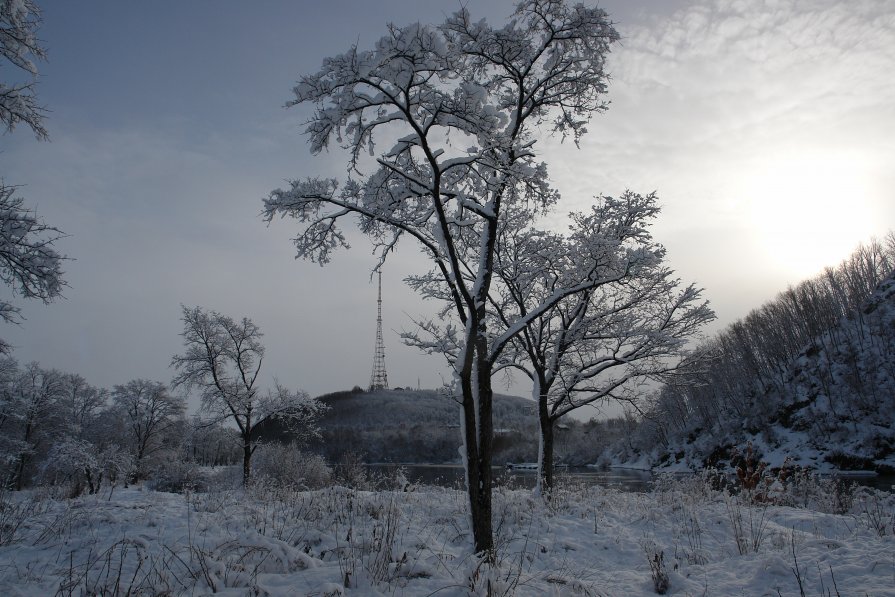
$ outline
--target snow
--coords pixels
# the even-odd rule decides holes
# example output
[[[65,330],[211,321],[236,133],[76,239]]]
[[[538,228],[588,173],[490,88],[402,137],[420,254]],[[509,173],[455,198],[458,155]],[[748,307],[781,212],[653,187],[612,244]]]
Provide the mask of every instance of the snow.
[[[652,494],[629,493],[598,487],[558,487],[549,506],[527,490],[497,489],[494,498],[496,562],[490,567],[473,558],[465,492],[435,487],[410,487],[411,491],[362,492],[339,486],[317,491],[295,491],[266,487],[180,495],[133,488],[70,500],[57,500],[26,493],[5,495],[0,513],[0,594],[12,596],[128,592],[140,594],[305,595],[486,595],[488,582],[495,595],[655,595],[649,562],[661,552],[670,595],[799,595],[797,568],[806,595],[895,595],[895,495],[861,489],[836,515],[828,494],[807,492],[781,501],[749,503],[745,495],[735,496],[711,490],[701,477],[664,480]],[[18,506],[30,504],[14,532],[9,525]]]
[[[734,372],[728,388],[701,394],[696,384],[687,389],[693,398],[682,401],[690,415],[676,420],[672,409],[657,408],[644,421],[658,420],[667,425],[667,439],[659,440],[648,432],[648,425],[642,426],[640,438],[635,431],[633,441],[617,442],[603,463],[644,465],[668,471],[701,469],[710,459],[720,456],[720,466],[727,460],[729,447],[752,447],[770,468],[801,467],[828,474],[865,474],[874,471],[885,474],[895,471],[895,434],[892,416],[895,402],[895,272],[889,272],[864,301],[857,290],[851,304],[843,304],[840,309],[847,314],[811,340],[796,357],[783,363],[779,381],[763,381],[769,387],[758,392],[754,373],[746,372],[742,379],[736,379],[736,370],[745,370],[744,361],[732,351],[727,368],[697,379],[704,389],[723,386],[724,378]],[[840,278],[854,277],[866,254],[858,251],[834,272]],[[678,380],[678,388],[687,385]],[[636,449],[627,450],[629,442]],[[877,274],[866,274],[872,280]]]

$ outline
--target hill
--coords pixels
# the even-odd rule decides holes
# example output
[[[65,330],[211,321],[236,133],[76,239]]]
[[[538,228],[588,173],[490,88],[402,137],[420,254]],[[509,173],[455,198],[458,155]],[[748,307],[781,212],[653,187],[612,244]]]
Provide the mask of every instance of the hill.
[[[440,392],[432,390],[378,390],[361,392],[356,391],[331,393],[317,398],[328,406],[329,410],[321,421],[321,426],[352,426],[371,427],[424,424],[445,427],[457,425],[459,421],[459,405],[449,397]],[[534,406],[533,402],[520,397],[496,394],[494,398],[495,427],[518,427],[532,417],[527,410]]]
[[[462,444],[459,405],[441,392],[430,390],[383,390],[369,391],[355,390],[327,394],[317,398],[329,407],[320,421],[321,440],[308,448],[326,457],[331,462],[337,462],[352,453],[369,462],[446,463],[459,461],[458,447]],[[533,459],[537,452],[536,418],[531,411],[533,402],[516,396],[494,395],[495,461]],[[261,435],[267,440],[288,441],[289,433],[279,426],[266,426]]]
[[[790,363],[784,379],[743,402],[742,412],[716,417],[710,427],[702,425],[704,420],[694,415],[689,426],[667,433],[663,442],[649,445],[643,440],[659,427],[648,422],[640,430],[640,449],[617,447],[611,459],[620,462],[693,469],[721,464],[730,459],[736,447],[741,451],[750,443],[762,460],[774,466],[782,466],[785,462],[822,470],[864,470],[890,474],[895,472],[895,272],[886,277],[860,306],[840,319],[837,324],[815,337]]]

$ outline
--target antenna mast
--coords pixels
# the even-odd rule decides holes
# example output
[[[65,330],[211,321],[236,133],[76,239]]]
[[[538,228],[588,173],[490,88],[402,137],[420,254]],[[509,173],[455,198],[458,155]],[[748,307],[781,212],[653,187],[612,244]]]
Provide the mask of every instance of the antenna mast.
[[[378,274],[377,324],[377,329],[372,372],[370,382],[369,390],[389,389],[385,364],[385,351],[382,330],[382,299],[381,270]]]

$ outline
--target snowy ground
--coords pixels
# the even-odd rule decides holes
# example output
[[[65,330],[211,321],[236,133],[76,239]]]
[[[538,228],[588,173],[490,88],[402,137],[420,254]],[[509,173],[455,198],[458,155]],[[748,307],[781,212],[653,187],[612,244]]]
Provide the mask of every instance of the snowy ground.
[[[651,494],[622,493],[593,486],[561,489],[548,507],[526,490],[498,490],[495,495],[496,565],[482,566],[472,557],[464,493],[449,489],[425,487],[409,492],[361,492],[339,487],[310,492],[257,488],[250,491],[219,491],[181,495],[133,489],[71,500],[23,500],[28,494],[5,494],[0,513],[0,594],[5,595],[289,595],[486,595],[489,582],[493,595],[655,595],[653,576],[667,574],[669,595],[759,596],[764,595],[895,595],[895,495],[866,490],[843,494],[826,485],[803,487],[773,498],[778,504],[748,504],[745,496],[735,497],[710,490],[700,478],[665,481]]]

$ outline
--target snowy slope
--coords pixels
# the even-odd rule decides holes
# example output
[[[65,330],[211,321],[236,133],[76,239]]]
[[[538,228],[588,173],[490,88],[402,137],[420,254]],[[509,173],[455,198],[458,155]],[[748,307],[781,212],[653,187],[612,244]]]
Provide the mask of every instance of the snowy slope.
[[[772,389],[757,402],[763,405],[739,419],[729,420],[715,429],[695,429],[671,438],[667,447],[647,450],[638,454],[639,462],[661,467],[696,469],[724,464],[734,447],[743,448],[750,443],[763,460],[776,467],[786,462],[825,471],[860,470],[895,473],[895,278],[894,274],[882,282],[860,311],[851,315],[804,350],[792,365],[788,379],[781,387]],[[631,461],[630,454],[617,454],[616,462]]]

